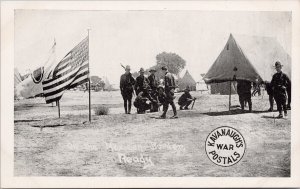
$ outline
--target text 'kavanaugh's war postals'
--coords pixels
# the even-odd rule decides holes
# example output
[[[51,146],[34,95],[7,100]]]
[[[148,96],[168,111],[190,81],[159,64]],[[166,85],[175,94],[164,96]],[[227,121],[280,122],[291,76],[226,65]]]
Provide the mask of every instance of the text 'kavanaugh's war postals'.
[[[231,166],[239,162],[242,158],[245,152],[246,146],[245,141],[241,133],[235,129],[227,126],[223,126],[216,129],[211,132],[208,136],[206,140],[205,145],[206,153],[210,160],[217,165],[225,167]]]

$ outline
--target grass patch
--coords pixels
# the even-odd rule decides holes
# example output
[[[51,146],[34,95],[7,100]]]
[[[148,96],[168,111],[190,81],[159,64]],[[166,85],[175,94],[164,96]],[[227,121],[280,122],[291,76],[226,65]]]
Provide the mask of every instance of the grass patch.
[[[95,115],[108,115],[109,113],[109,107],[105,106],[100,106],[102,105],[95,107],[94,110],[95,111]]]

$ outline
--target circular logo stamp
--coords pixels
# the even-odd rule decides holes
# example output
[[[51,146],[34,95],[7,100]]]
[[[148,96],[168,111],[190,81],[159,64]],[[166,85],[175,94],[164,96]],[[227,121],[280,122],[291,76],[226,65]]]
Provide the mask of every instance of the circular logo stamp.
[[[245,152],[246,146],[245,141],[241,133],[235,129],[227,126],[223,126],[218,128],[217,128],[210,133],[207,138],[205,143],[205,147],[206,153],[210,160],[217,165],[225,167],[231,166],[239,162],[242,158]]]

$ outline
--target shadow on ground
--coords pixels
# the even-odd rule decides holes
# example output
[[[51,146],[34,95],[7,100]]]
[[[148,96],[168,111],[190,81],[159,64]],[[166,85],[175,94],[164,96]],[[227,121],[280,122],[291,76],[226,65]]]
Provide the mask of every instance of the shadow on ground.
[[[257,111],[253,110],[252,112],[247,111],[249,110],[244,110],[244,111],[240,109],[234,109],[236,110],[227,111],[211,112],[203,113],[203,114],[211,116],[217,116],[232,115],[242,114],[249,113],[253,113],[257,114],[260,113],[264,113],[268,111]]]

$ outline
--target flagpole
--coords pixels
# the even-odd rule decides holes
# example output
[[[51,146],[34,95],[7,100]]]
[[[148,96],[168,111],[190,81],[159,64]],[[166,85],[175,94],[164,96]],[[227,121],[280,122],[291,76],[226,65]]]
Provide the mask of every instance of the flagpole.
[[[59,101],[60,100],[56,101],[58,108],[58,115],[60,119],[60,105]]]
[[[229,100],[229,112],[231,110],[231,106],[230,108],[231,104],[231,81],[230,79],[229,85],[230,89]]]
[[[88,65],[88,71],[89,69],[88,75],[89,89],[88,88],[89,92],[89,122],[91,122],[91,93],[90,88],[91,90],[90,75],[90,64],[89,49],[89,30],[91,29],[87,29],[88,33],[88,62],[89,60]]]

